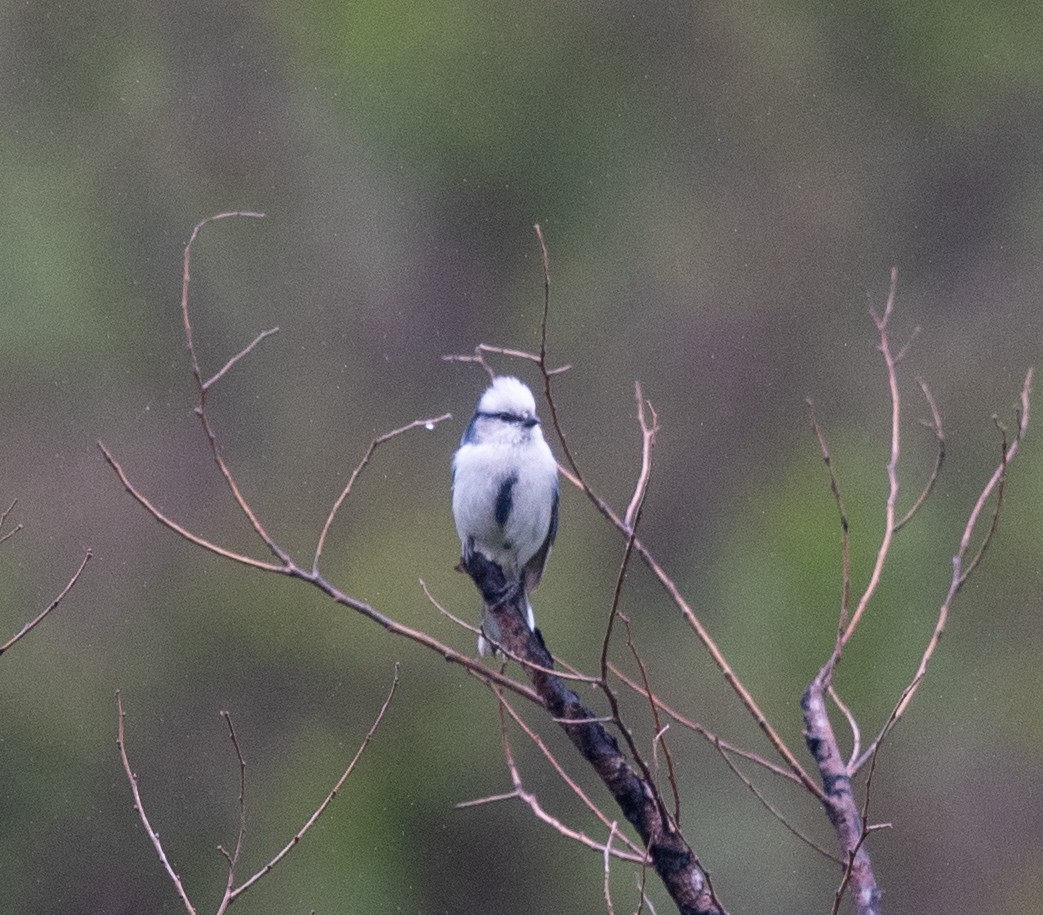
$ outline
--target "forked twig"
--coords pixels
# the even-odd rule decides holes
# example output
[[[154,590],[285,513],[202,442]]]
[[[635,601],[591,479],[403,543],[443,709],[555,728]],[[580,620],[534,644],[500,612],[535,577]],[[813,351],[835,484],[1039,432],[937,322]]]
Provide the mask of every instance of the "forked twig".
[[[617,575],[601,650],[600,665],[600,686],[609,703],[612,720],[628,745],[631,756],[648,782],[654,782],[654,773],[637,746],[631,730],[623,720],[617,695],[608,682],[608,653],[615,620],[622,615],[619,608],[623,588],[634,549],[639,524],[651,474],[652,456],[657,428],[657,418],[653,407],[649,406],[652,417],[650,422],[645,415],[645,400],[639,383],[634,383],[639,424],[642,435],[642,455],[641,468],[627,513],[626,521],[630,531]],[[676,828],[679,809],[679,799],[671,765],[670,780],[675,792],[675,809],[673,815],[666,809],[660,794],[656,795],[664,822]],[[633,649],[629,623],[627,623],[628,641]],[[657,733],[661,730],[657,724]]]
[[[0,512],[0,530],[2,530],[4,523],[17,504],[18,500],[14,499],[5,511]],[[24,524],[20,523],[9,531],[0,536],[0,544],[16,534],[24,528]]]
[[[930,422],[922,421],[934,434],[937,447],[935,462],[927,483],[913,504],[900,520],[895,523],[896,532],[912,519],[933,491],[940,474],[945,459],[945,438],[941,415],[933,396],[925,381],[918,377],[917,381],[923,393],[931,412],[932,417]]]
[[[296,847],[304,836],[318,820],[329,806],[352,773],[375,734],[394,697],[399,682],[400,674],[399,665],[396,661],[394,668],[393,683],[377,715],[349,764],[332,789],[304,824],[283,848],[258,871],[228,895],[229,904],[234,901],[268,873]]]
[[[216,215],[203,220],[196,225],[184,250],[181,307],[186,346],[189,351],[192,375],[198,390],[199,402],[195,411],[208,442],[212,457],[218,468],[236,503],[256,533],[272,553],[285,567],[290,559],[265,529],[242,493],[218,446],[216,433],[211,424],[206,409],[207,396],[211,386],[262,340],[278,328],[262,333],[248,346],[230,359],[209,381],[204,381],[196,351],[189,307],[189,301],[191,253],[192,247],[201,230],[210,223],[227,218],[241,217],[259,219],[264,217],[263,213],[244,211],[233,211]]]
[[[609,854],[617,859],[640,864],[648,863],[647,855],[627,837],[617,833],[631,851],[609,848],[609,843],[601,843],[582,832],[571,828],[543,808],[536,795],[526,789],[512,751],[507,731],[507,718],[508,714],[537,746],[574,793],[605,825],[610,825],[610,821],[573,780],[569,777],[545,744],[506,701],[501,690],[491,686],[499,701],[501,741],[505,760],[513,787],[511,792],[458,803],[455,808],[463,809],[515,798],[522,800],[538,820],[549,826],[561,836],[602,854]]]
[[[239,766],[240,782],[238,801],[240,824],[235,849],[231,854],[220,845],[218,849],[227,861],[229,872],[223,897],[217,915],[223,915],[231,904],[276,866],[297,845],[328,807],[353,771],[371,741],[393,698],[399,681],[399,666],[396,662],[391,687],[379,711],[352,760],[331,791],[289,842],[257,872],[239,886],[235,886],[235,871],[241,851],[246,829],[245,794],[245,763],[228,711],[221,712],[227,726]],[[189,898],[161,843],[158,833],[151,824],[145,811],[138,787],[137,776],[133,771],[126,751],[124,733],[124,713],[120,692],[117,691],[118,728],[117,743],[122,764],[132,791],[135,807],[158,856],[188,912],[195,915],[196,910]]]
[[[245,790],[246,780],[246,763],[236,736],[230,713],[224,709],[220,716],[225,720],[229,733],[230,741],[233,747],[239,768],[239,792],[238,796],[239,826],[235,847],[230,855],[223,846],[218,846],[218,850],[225,858],[228,864],[228,873],[225,892],[217,915],[223,915],[231,901],[231,894],[234,888],[236,868],[238,864],[245,836],[246,824]]]
[[[659,696],[651,692],[647,685],[643,686],[629,677],[611,663],[609,667],[613,674],[633,691],[653,702],[656,708],[662,711],[680,725],[698,735],[714,746],[719,745],[730,754],[744,759],[755,764],[777,776],[801,785],[799,778],[790,770],[771,762],[758,754],[744,749],[722,738],[703,725],[690,719],[668,704]]]
[[[871,308],[870,313],[877,328],[879,339],[879,348],[885,363],[891,410],[890,454],[886,469],[888,484],[888,492],[885,504],[885,521],[884,530],[870,577],[850,619],[839,636],[836,656],[849,643],[879,585],[895,533],[897,499],[899,490],[898,465],[900,454],[900,434],[901,400],[897,381],[896,358],[892,353],[889,335],[889,323],[893,312],[897,283],[897,269],[892,268],[889,290],[884,310],[882,314]]]
[[[996,531],[1002,503],[1007,467],[1018,451],[1029,422],[1031,392],[1034,373],[1031,367],[1027,372],[1021,391],[1016,433],[1009,445],[1004,434],[1001,444],[1001,458],[993,473],[981,491],[968,517],[952,562],[953,569],[948,590],[939,608],[934,628],[914,675],[877,736],[855,763],[854,772],[859,769],[878,752],[881,743],[902,717],[920,686],[946,627],[952,603],[968,578],[978,566]],[[995,501],[988,528],[973,558],[967,563],[967,557],[975,531],[989,501],[994,493]]]

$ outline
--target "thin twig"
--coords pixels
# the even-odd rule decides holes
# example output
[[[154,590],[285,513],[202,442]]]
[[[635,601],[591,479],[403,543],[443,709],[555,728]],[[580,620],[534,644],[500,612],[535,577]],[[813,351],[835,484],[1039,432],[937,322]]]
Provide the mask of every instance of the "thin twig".
[[[223,915],[231,901],[231,895],[234,889],[236,868],[241,854],[246,828],[245,788],[246,778],[246,763],[236,736],[230,713],[224,710],[220,714],[225,721],[239,767],[239,793],[238,797],[239,823],[239,829],[233,853],[229,854],[223,846],[218,846],[218,850],[225,858],[228,864],[228,873],[224,897],[216,915]]]
[[[533,730],[517,711],[503,696],[502,691],[495,690],[498,698],[502,703],[505,711],[540,751],[562,781],[585,807],[607,827],[610,823],[609,818],[569,774],[537,732]],[[618,833],[621,839],[636,857],[644,863],[648,863],[648,858],[641,847],[636,844],[623,833]]]
[[[853,762],[859,756],[861,748],[861,732],[857,720],[852,712],[849,708],[840,698],[833,684],[829,684],[828,694],[838,708],[845,717],[852,732],[852,749],[849,755],[849,767]]]
[[[0,529],[1,531],[8,516],[18,503],[17,497],[11,503],[6,510],[0,512]],[[24,525],[20,522],[11,530],[0,536],[0,545],[23,529]]]
[[[619,604],[636,537],[636,531],[647,491],[652,465],[652,456],[657,428],[655,411],[652,410],[652,424],[647,423],[644,411],[644,399],[639,382],[635,384],[635,396],[637,405],[638,419],[642,437],[642,447],[641,468],[624,521],[630,531],[616,578],[611,604],[602,644],[599,668],[602,682],[607,690],[607,675],[608,653],[615,619],[619,611]]]
[[[773,805],[741,770],[734,763],[725,749],[718,740],[714,745],[734,775],[738,777],[764,808],[794,836],[813,850],[825,858],[843,866],[843,861],[822,847],[791,824],[784,814]]]
[[[899,489],[898,472],[898,463],[900,455],[900,432],[901,400],[897,381],[896,360],[891,351],[889,335],[889,322],[893,311],[897,282],[897,268],[892,268],[890,286],[884,310],[882,314],[871,308],[870,312],[879,334],[879,349],[884,359],[890,398],[891,416],[890,454],[886,469],[888,484],[888,493],[885,505],[885,520],[884,531],[870,577],[854,611],[839,640],[839,649],[846,646],[854,634],[871,600],[877,591],[890,550],[895,531],[896,506]]]
[[[124,714],[120,693],[117,689],[116,694],[118,717],[117,745],[124,770],[131,788],[134,801],[134,807],[156,851],[163,866],[174,885],[187,912],[191,915],[195,915],[196,911],[185,891],[181,879],[174,869],[163,848],[158,833],[152,826],[146,814],[139,792],[137,776],[133,771],[126,751],[124,735]]]
[[[537,223],[534,228],[540,246],[544,279],[544,302],[543,313],[540,325],[540,357],[539,361],[541,366],[546,365],[547,343],[547,330],[549,315],[550,291],[550,280],[549,257],[541,226]]]
[[[721,738],[703,725],[688,718],[643,686],[629,677],[614,665],[610,664],[609,667],[613,674],[631,689],[654,703],[656,707],[664,712],[680,725],[702,737],[709,743],[715,746],[719,745],[732,755],[738,756],[761,767],[775,775],[801,785],[800,779],[791,771],[773,763],[756,753],[749,751]]]
[[[1008,465],[1018,451],[1021,442],[1028,427],[1033,376],[1033,370],[1029,368],[1021,390],[1017,432],[1008,447],[1004,436],[1000,460],[993,473],[981,491],[967,519],[952,565],[953,569],[948,591],[939,608],[934,628],[915,673],[877,736],[855,763],[853,772],[859,770],[878,750],[881,743],[902,717],[920,686],[946,627],[951,605],[969,576],[976,568],[997,527],[1002,494]],[[988,502],[995,492],[996,501],[987,532],[974,558],[965,567],[965,563],[976,528]]]
[[[468,806],[472,806],[497,799],[516,796],[528,806],[537,819],[549,826],[562,836],[595,851],[603,854],[608,853],[619,859],[636,863],[641,863],[647,858],[639,849],[637,853],[614,849],[606,852],[607,846],[568,826],[543,808],[536,795],[526,790],[513,754],[507,733],[506,715],[510,713],[516,722],[520,719],[508,710],[506,701],[500,701],[500,716],[501,740],[505,759],[514,789],[511,795],[504,795],[464,803]],[[607,819],[597,809],[592,808],[608,825]],[[499,690],[493,690],[500,696]],[[633,846],[628,840],[628,845]]]
[[[317,572],[327,536],[336,515],[351,491],[357,479],[368,465],[375,451],[380,445],[413,429],[421,427],[429,431],[439,423],[451,418],[451,414],[446,413],[436,417],[416,420],[383,434],[372,440],[363,457],[353,471],[347,484],[338,497],[330,511],[323,526],[316,548],[312,565],[313,572]]]
[[[930,422],[922,421],[934,434],[937,446],[935,463],[926,485],[911,507],[895,525],[896,532],[912,519],[933,491],[940,474],[945,459],[945,437],[942,425],[941,415],[933,396],[925,381],[918,377],[917,382],[920,386],[931,412],[932,417]]]
[[[674,801],[673,817],[676,824],[681,825],[681,805],[680,794],[673,762],[673,758],[664,737],[669,725],[662,725],[655,694],[652,688],[646,666],[634,642],[632,627],[629,617],[621,613],[619,617],[623,620],[627,635],[627,644],[641,675],[644,696],[649,703],[656,733],[652,746],[654,759],[658,759],[655,748],[661,742],[666,760],[668,778]]]
[[[211,223],[231,218],[244,218],[261,219],[266,217],[264,213],[248,211],[227,211],[206,218],[197,223],[192,232],[183,252],[182,299],[182,315],[187,344],[191,359],[193,374],[200,389],[205,392],[206,386],[203,382],[195,350],[191,324],[189,320],[187,304],[191,276],[190,265],[190,254],[192,246],[202,229],[207,225]]]
[[[615,915],[615,910],[612,901],[610,888],[612,840],[617,830],[617,822],[613,820],[605,846],[603,861],[604,876],[603,889],[608,915]]]
[[[828,444],[816,417],[813,400],[809,397],[806,401],[811,415],[812,427],[818,441],[823,458],[829,473],[830,485],[839,516],[841,529],[842,587],[840,613],[839,611],[837,638],[838,642],[847,624],[850,610],[851,590],[850,540],[848,519]]]
[[[33,619],[24,625],[22,629],[0,647],[0,656],[25,636],[58,606],[75,585],[93,555],[92,550],[88,549],[74,574],[59,594],[52,600],[50,604]]]
[[[235,217],[264,218],[264,213],[236,211],[219,214],[200,221],[194,229],[183,253],[183,272],[181,302],[181,309],[186,345],[190,355],[191,371],[198,391],[199,401],[195,411],[208,442],[212,457],[235,501],[255,532],[273,554],[285,567],[290,559],[265,529],[242,493],[218,446],[216,434],[210,422],[206,408],[209,385],[214,382],[268,334],[263,334],[233,358],[208,382],[203,380],[195,345],[189,307],[190,271],[192,246],[203,227],[218,220]]]
[[[276,563],[266,562],[219,546],[188,530],[165,514],[148,499],[132,484],[123,468],[100,439],[97,443],[106,461],[118,476],[126,491],[157,521],[189,542],[221,557],[247,566],[270,572],[290,574],[291,568],[284,563]]]
[[[619,605],[630,562],[633,555],[635,540],[650,477],[656,429],[656,417],[653,409],[651,424],[646,418],[644,410],[644,398],[639,384],[635,382],[635,394],[637,405],[639,425],[642,433],[642,465],[628,512],[632,517],[628,524],[630,531],[617,575],[611,604],[602,644],[600,663],[601,688],[608,700],[613,720],[628,746],[631,756],[648,782],[654,782],[654,774],[638,747],[630,729],[623,721],[617,695],[608,683],[608,652],[615,619],[619,614]],[[656,797],[661,806],[660,815],[669,828],[677,828],[658,793]]]
[[[273,335],[281,329],[277,326],[261,332],[254,340],[238,353],[229,359],[223,367],[212,377],[202,384],[202,389],[207,390],[221,379],[236,363],[247,355],[261,342],[268,337]]]
[[[304,836],[323,814],[354,770],[373,737],[393,699],[399,682],[400,671],[399,664],[395,662],[393,681],[389,691],[376,717],[348,766],[327,796],[293,837],[273,858],[251,877],[229,894],[229,902],[233,902],[270,871],[296,847]]]

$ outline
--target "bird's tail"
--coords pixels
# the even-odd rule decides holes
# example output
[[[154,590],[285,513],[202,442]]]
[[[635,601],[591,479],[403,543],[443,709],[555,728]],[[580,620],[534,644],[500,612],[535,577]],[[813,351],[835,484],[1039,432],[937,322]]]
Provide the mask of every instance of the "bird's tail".
[[[491,653],[494,657],[500,655],[492,643],[501,641],[500,627],[489,613],[483,613],[482,628],[484,634],[480,634],[478,640],[478,649],[479,655],[484,656]],[[525,598],[525,610],[527,622],[530,630],[535,630],[535,621],[533,608],[526,593]]]

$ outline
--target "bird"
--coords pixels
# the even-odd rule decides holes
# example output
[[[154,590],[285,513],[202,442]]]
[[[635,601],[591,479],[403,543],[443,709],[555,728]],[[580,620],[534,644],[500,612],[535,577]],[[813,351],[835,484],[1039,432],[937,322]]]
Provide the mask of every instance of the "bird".
[[[481,396],[452,461],[452,511],[465,563],[475,550],[499,567],[507,580],[523,587],[528,627],[535,631],[535,617],[527,595],[539,585],[558,527],[559,492],[557,463],[543,435],[531,389],[514,376],[497,376]],[[479,654],[484,656],[499,638],[499,628],[486,613],[478,643]]]

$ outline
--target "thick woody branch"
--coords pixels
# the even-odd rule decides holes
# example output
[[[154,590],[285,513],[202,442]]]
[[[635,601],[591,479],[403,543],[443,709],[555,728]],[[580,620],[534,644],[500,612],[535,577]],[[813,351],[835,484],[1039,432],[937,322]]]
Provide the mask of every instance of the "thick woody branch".
[[[539,633],[530,631],[525,621],[523,592],[516,584],[508,583],[499,567],[476,552],[462,565],[482,595],[487,611],[499,626],[502,647],[522,662],[532,684],[543,704],[611,793],[625,817],[637,831],[646,847],[656,871],[682,915],[702,915],[724,912],[695,856],[676,825],[662,813],[667,809],[655,784],[640,775],[630,764],[615,739],[566,682],[551,672],[554,662]]]
[[[826,680],[833,672],[824,668],[806,690],[801,703],[804,718],[806,743],[819,768],[825,794],[823,802],[827,816],[835,831],[840,847],[848,858],[846,880],[851,889],[856,911],[860,915],[878,915],[881,911],[881,895],[864,842],[866,827],[853,792],[848,765],[839,751],[839,745],[825,706]]]

